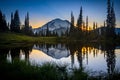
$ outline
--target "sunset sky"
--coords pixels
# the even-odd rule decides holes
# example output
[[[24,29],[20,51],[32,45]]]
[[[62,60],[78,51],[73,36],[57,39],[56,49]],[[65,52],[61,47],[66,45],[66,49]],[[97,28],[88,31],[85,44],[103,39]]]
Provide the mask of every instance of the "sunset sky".
[[[70,17],[71,11],[73,11],[75,18],[75,23],[78,18],[78,16],[80,12],[80,8],[82,5],[83,9],[83,17],[84,21],[87,15],[89,18],[89,26],[92,26],[93,22],[94,21],[98,22],[98,26],[99,26],[103,25],[103,21],[106,20],[107,10],[107,0],[0,0],[0,9],[6,16],[7,21],[10,22],[10,18],[11,12],[15,12],[16,9],[20,10],[19,11],[20,19],[22,24],[24,24],[24,21],[26,13],[29,12],[30,18],[30,26],[31,24],[33,28],[35,28],[39,27],[52,20],[56,18],[60,18],[64,20],[69,20],[70,22]],[[117,27],[120,27],[120,0],[112,0],[110,1],[114,1],[114,4],[116,16],[117,23],[116,21]]]

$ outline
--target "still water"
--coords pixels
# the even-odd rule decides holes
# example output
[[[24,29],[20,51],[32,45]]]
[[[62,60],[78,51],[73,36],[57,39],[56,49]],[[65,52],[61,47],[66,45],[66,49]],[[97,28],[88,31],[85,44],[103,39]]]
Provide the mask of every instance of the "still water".
[[[10,62],[14,61],[16,58],[24,61],[29,62],[33,65],[42,65],[44,63],[48,62],[55,63],[59,65],[67,65],[69,69],[70,68],[83,68],[83,67],[87,70],[89,70],[95,73],[101,73],[99,72],[107,73],[111,74],[115,69],[119,69],[120,71],[120,48],[119,46],[109,45],[103,45],[105,46],[100,45],[96,45],[92,46],[90,45],[72,44],[71,45],[65,44],[35,44],[30,46],[24,47],[20,47],[6,48],[0,49],[0,56],[2,56],[2,60],[6,60]]]

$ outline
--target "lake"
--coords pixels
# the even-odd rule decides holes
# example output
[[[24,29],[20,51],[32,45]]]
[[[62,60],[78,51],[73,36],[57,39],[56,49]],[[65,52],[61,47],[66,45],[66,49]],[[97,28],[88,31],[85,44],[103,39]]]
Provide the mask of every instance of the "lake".
[[[59,65],[67,65],[68,70],[69,69],[76,68],[85,68],[85,70],[91,71],[91,74],[94,75],[102,73],[105,73],[112,74],[114,71],[115,70],[119,69],[120,71],[120,48],[119,46],[111,45],[92,44],[58,44],[57,44],[33,44],[31,45],[26,47],[26,46],[13,47],[5,48],[4,47],[0,49],[0,60],[7,60],[9,62],[13,62],[16,58],[20,60],[25,60],[23,61],[29,62],[33,65],[41,65],[46,62],[55,63]]]

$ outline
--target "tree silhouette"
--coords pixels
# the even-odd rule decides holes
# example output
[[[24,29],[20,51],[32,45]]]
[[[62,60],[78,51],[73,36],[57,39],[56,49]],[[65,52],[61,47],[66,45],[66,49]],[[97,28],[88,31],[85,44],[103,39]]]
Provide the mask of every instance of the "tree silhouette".
[[[112,36],[115,37],[115,32],[116,20],[114,9],[114,4],[112,2],[111,11],[111,28]]]
[[[95,22],[93,22],[93,30],[95,30]]]
[[[82,17],[83,19],[82,12],[82,5],[80,11],[80,12],[77,22],[77,26],[81,31],[82,29],[82,21],[83,23]]]
[[[22,28],[22,32],[27,35],[32,35],[33,34],[32,29],[32,28],[29,24],[29,13],[27,11],[27,15],[25,17],[24,27]]]
[[[71,13],[71,20],[70,29],[70,33],[74,32],[74,16],[72,10]],[[67,30],[68,30],[68,29],[67,28]]]
[[[11,31],[14,32],[20,32],[20,22],[18,10],[16,10],[14,14],[14,18],[13,15],[13,13],[11,13]]]
[[[111,2],[112,1],[108,0],[107,5],[107,18],[106,22],[107,26],[106,31],[106,37],[114,38],[115,36],[115,27],[116,25],[115,24],[116,20],[115,15],[113,2],[111,7]]]
[[[88,29],[88,15],[86,18],[86,32]]]
[[[1,13],[3,12],[0,10],[0,31],[2,32],[10,30],[9,29],[7,25],[6,18],[5,20],[5,15]]]
[[[11,13],[11,20],[10,29],[13,33],[14,29],[14,20],[13,13]]]

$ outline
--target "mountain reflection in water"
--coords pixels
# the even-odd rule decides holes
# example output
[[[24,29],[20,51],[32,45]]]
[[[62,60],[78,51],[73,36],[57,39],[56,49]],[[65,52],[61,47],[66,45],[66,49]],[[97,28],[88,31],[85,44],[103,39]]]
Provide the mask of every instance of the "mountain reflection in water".
[[[99,45],[92,46],[88,45],[74,44],[70,45],[66,44],[35,44],[28,47],[22,47],[6,48],[0,49],[0,61],[5,60],[7,59],[9,62],[13,62],[16,58],[22,60],[26,60],[24,61],[29,62],[34,65],[34,64],[41,65],[42,63],[49,62],[54,62],[58,64],[66,64],[71,68],[75,68],[75,67],[83,69],[82,68],[84,67],[89,70],[89,69],[93,71],[99,72],[101,71],[109,73],[107,74],[112,74],[114,72],[115,68],[118,69],[120,69],[120,51],[119,47],[116,47],[112,45],[107,45],[103,46]]]

